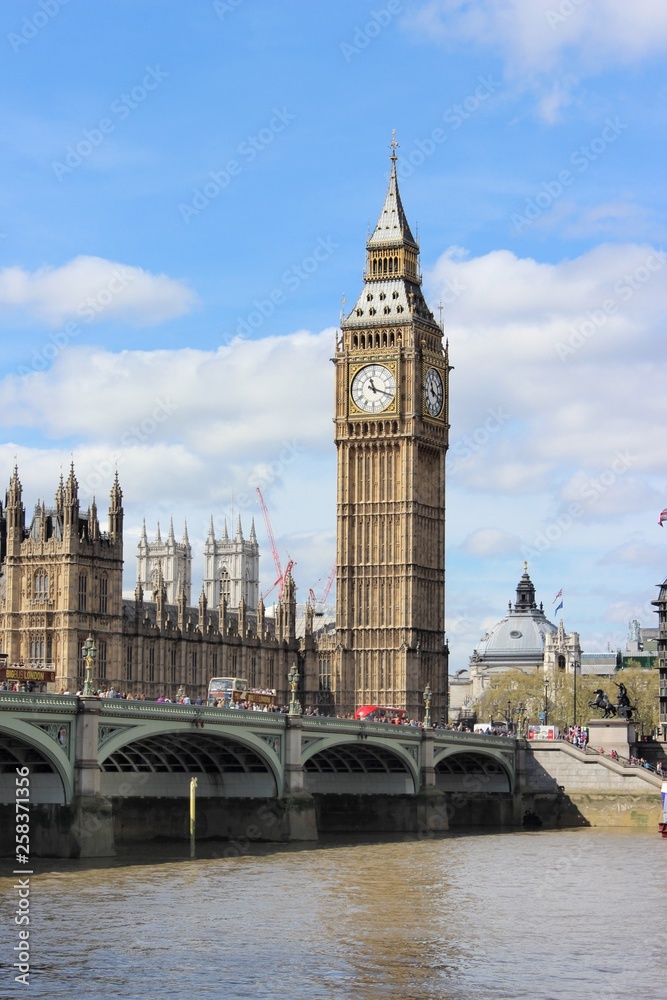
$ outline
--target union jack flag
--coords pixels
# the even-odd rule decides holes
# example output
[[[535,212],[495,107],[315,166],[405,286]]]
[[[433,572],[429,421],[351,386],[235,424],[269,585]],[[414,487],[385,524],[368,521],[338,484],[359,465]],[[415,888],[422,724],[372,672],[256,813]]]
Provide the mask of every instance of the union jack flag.
[[[667,508],[663,509],[659,516],[658,524],[662,527],[664,522],[667,521]]]

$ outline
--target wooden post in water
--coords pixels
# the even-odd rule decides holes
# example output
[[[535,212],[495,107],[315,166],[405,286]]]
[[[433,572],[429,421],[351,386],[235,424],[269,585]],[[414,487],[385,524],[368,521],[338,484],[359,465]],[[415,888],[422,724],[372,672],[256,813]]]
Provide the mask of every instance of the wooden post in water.
[[[194,859],[195,857],[195,832],[196,810],[196,791],[198,778],[192,776],[190,783],[190,857]]]

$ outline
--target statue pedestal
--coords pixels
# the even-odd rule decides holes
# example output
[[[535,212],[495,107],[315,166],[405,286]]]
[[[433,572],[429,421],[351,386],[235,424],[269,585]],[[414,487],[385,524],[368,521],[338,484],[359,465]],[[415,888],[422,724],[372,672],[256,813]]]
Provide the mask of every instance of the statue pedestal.
[[[604,748],[605,752],[610,753],[614,749],[621,757],[630,758],[633,746],[636,742],[636,728],[634,722],[623,719],[592,719],[587,724],[589,732],[589,747],[593,749]]]

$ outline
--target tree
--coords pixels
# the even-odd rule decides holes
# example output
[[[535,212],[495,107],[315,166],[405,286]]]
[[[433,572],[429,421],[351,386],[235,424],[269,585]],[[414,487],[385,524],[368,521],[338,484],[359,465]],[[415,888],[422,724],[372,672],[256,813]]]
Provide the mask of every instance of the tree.
[[[615,685],[621,682],[626,686],[631,705],[636,706],[636,710],[633,714],[633,719],[641,733],[649,735],[658,727],[659,721],[659,673],[657,669],[648,669],[640,667],[632,668],[626,668],[615,672],[612,679],[613,695],[609,692],[610,700],[615,701],[615,696],[617,692]]]
[[[528,673],[515,669],[492,677],[476,705],[477,717],[483,721],[517,721],[517,707],[523,703],[526,723],[538,724],[541,712],[546,709],[548,722],[563,730],[570,724],[585,725],[590,719],[600,717],[599,713],[590,707],[597,689],[604,689],[612,703],[616,704],[618,691],[616,684],[622,681],[626,686],[631,704],[637,708],[633,718],[640,730],[648,734],[658,726],[658,671],[654,669],[628,668],[615,672],[612,679],[596,675],[577,675],[576,680],[576,716],[575,711],[575,676],[561,671],[545,674],[541,669]]]

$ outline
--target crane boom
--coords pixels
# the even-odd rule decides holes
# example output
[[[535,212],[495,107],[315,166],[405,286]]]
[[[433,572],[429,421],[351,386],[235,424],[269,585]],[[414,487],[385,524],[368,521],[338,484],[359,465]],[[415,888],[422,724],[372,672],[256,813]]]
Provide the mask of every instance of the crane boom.
[[[283,573],[279,557],[276,546],[268,509],[265,502],[260,488],[256,487],[268,537],[278,578],[274,586],[283,579]]]

